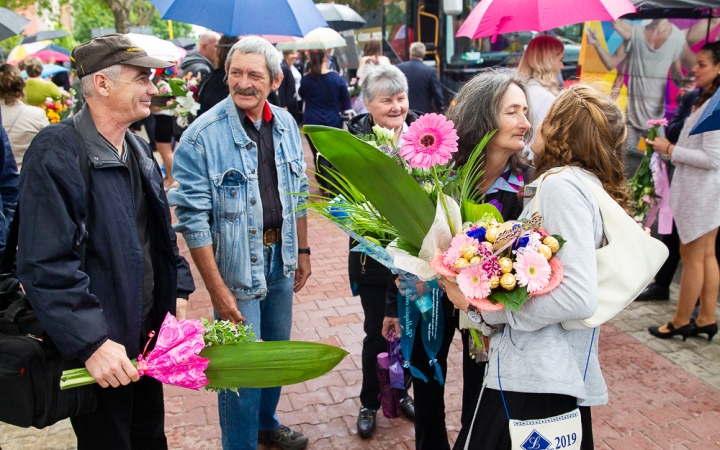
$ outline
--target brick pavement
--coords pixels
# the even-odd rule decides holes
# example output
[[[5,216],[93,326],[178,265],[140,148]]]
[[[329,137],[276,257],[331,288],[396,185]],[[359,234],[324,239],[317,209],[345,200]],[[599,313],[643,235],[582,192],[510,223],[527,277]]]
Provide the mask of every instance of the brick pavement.
[[[637,449],[720,449],[720,342],[710,343],[698,339],[662,341],[648,338],[645,327],[668,320],[676,302],[655,302],[632,305],[602,329],[600,341],[600,360],[610,393],[608,406],[593,408],[596,449],[630,450]],[[412,424],[403,418],[388,420],[378,413],[378,430],[371,439],[363,440],[356,436],[355,420],[359,407],[360,373],[360,354],[362,343],[362,311],[358,297],[351,297],[348,285],[346,262],[347,237],[331,225],[317,218],[311,218],[309,237],[313,252],[313,275],[308,284],[294,299],[292,339],[322,342],[343,347],[351,354],[330,373],[318,379],[284,388],[278,409],[281,422],[307,434],[311,442],[307,449],[414,449],[414,433]],[[166,429],[171,449],[220,449],[216,395],[166,386]],[[75,449],[75,440],[67,420],[43,430],[22,429],[0,424],[0,446],[3,450],[26,449]],[[457,334],[450,357],[446,401],[447,422],[451,441],[455,439],[459,430],[461,379],[460,341]],[[197,291],[191,298],[189,316],[195,318],[212,314],[209,298],[200,278],[196,275]],[[183,254],[190,260],[184,242],[180,238]],[[676,299],[676,285],[672,295]]]

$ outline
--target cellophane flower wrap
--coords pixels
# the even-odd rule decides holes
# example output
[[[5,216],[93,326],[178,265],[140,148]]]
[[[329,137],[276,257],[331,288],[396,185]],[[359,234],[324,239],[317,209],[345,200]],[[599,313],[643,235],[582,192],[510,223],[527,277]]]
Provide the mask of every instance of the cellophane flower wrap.
[[[519,311],[522,305],[532,296],[546,294],[559,285],[563,277],[563,269],[561,263],[555,257],[556,252],[563,246],[564,241],[560,235],[550,235],[542,226],[541,216],[537,213],[531,220],[500,223],[494,218],[488,216],[481,220],[467,225],[462,232],[454,236],[449,249],[443,252],[433,260],[436,270],[448,279],[454,278],[467,301],[480,310],[493,311],[506,308],[512,311]]]
[[[661,166],[661,170],[665,171],[664,163],[661,162],[659,155],[655,153],[652,145],[647,144],[645,153],[638,168],[632,178],[628,181],[630,189],[634,210],[634,216],[637,221],[642,223],[650,210],[657,205],[659,198],[660,198],[656,192],[656,184],[655,177],[653,173],[653,166]],[[648,139],[653,140],[657,137],[659,127],[668,125],[667,119],[659,119],[657,120],[649,120],[646,124],[650,127],[648,133]]]
[[[148,375],[166,384],[197,390],[209,384],[204,372],[209,363],[209,359],[200,357],[199,353],[205,348],[204,338],[205,328],[200,320],[188,320],[178,321],[175,317],[168,313],[162,325],[154,348],[145,359],[141,354],[136,362],[139,375]]]

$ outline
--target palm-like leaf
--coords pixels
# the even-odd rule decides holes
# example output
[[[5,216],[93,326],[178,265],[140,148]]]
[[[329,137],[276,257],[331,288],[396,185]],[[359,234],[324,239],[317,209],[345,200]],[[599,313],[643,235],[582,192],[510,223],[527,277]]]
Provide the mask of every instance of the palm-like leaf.
[[[275,387],[299,383],[321,376],[333,369],[349,353],[342,349],[320,343],[289,341],[274,341],[270,342],[230,343],[208,347],[201,351],[200,356],[211,359],[205,373],[209,383],[206,387],[223,389]]]
[[[415,247],[421,248],[423,240],[434,220],[435,207],[429,197],[411,176],[393,160],[371,145],[356,138],[345,131],[323,126],[304,126],[303,130],[310,138],[318,150],[330,163],[334,165],[350,184],[361,193],[400,234],[402,238]]]

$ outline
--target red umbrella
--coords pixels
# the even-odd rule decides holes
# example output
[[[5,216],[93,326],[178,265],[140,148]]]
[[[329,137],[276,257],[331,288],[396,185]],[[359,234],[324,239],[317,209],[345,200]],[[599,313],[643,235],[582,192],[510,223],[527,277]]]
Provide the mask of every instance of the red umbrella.
[[[44,62],[48,62],[51,58],[56,62],[69,62],[70,60],[69,56],[63,53],[51,50],[45,49],[30,55],[27,57],[35,57],[39,58]]]

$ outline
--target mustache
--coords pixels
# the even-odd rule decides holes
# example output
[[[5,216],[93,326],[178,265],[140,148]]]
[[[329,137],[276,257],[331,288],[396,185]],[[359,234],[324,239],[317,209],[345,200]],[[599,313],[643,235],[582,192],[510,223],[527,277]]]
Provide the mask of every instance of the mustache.
[[[253,88],[244,88],[236,87],[232,90],[235,95],[254,96],[259,99],[260,97],[260,92],[257,90]]]

